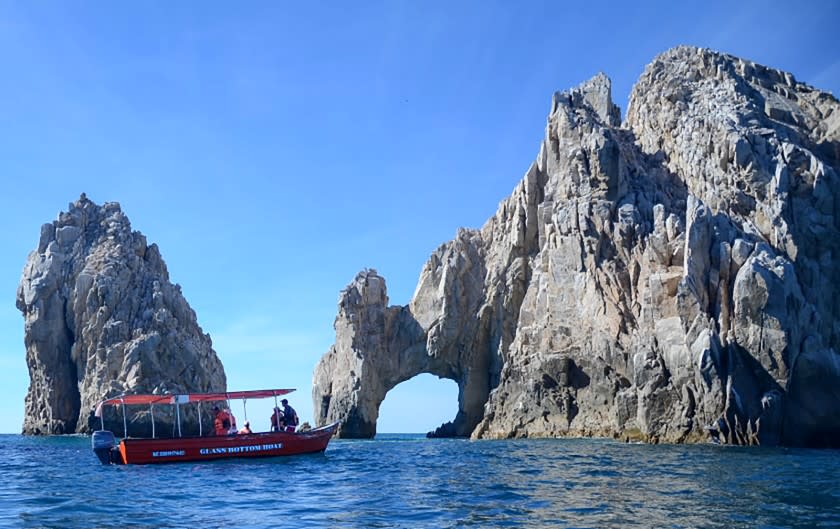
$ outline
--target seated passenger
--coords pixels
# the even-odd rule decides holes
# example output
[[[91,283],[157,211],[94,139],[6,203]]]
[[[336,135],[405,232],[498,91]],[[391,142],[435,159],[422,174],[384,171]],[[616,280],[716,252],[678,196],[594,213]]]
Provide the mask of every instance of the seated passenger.
[[[276,432],[283,431],[285,426],[284,419],[284,415],[279,407],[275,407],[270,420],[271,422],[271,431]]]
[[[247,420],[244,424],[243,428],[238,431],[238,434],[241,435],[249,434],[253,433],[250,427],[250,423]]]
[[[231,428],[231,414],[226,410],[221,410],[218,406],[214,406],[213,411],[215,416],[214,421],[214,427],[215,435],[220,436],[228,435]]]

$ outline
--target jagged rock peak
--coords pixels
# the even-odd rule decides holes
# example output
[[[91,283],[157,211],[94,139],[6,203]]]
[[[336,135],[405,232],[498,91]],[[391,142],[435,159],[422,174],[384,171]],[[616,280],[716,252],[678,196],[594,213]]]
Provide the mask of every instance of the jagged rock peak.
[[[633,90],[625,124],[620,127],[606,77],[601,75],[575,89],[555,95],[539,154],[511,194],[479,231],[465,230],[435,251],[423,268],[413,299],[404,307],[367,306],[365,314],[338,310],[336,342],[316,369],[313,396],[323,412],[318,421],[341,420],[348,436],[368,436],[374,432],[378,406],[389,388],[419,373],[433,373],[459,383],[459,415],[436,434],[490,438],[601,435],[650,441],[840,446],[840,265],[840,139],[838,135],[839,104],[833,96],[797,81],[791,74],[708,50],[681,46],[658,56],[645,70]]]
[[[628,126],[636,128],[644,120],[646,108],[659,108],[661,115],[672,109],[682,112],[693,110],[692,118],[699,118],[699,111],[711,111],[709,117],[714,120],[724,120],[732,128],[772,124],[792,126],[784,135],[793,134],[795,140],[805,139],[816,144],[840,139],[840,116],[835,112],[838,102],[833,95],[796,80],[793,74],[709,49],[681,46],[669,50],[658,56],[649,64],[632,90],[628,112]],[[660,106],[654,98],[660,96],[665,97]],[[690,108],[692,103],[699,104],[699,108]]]
[[[99,400],[125,392],[225,391],[226,385],[224,370],[212,347],[210,337],[203,333],[179,286],[172,284],[157,245],[147,243],[145,236],[134,230],[117,202],[107,202],[100,207],[83,194],[54,220],[42,226],[38,247],[28,257],[17,293],[17,305],[25,318],[25,345],[31,383],[26,397],[23,432],[31,434],[57,434],[90,431],[90,411]],[[130,431],[146,433],[147,417],[140,413],[130,427]],[[171,420],[164,409],[156,413],[157,421]],[[195,418],[186,417],[185,430],[195,424]]]
[[[620,108],[613,103],[611,93],[611,80],[602,72],[598,72],[594,77],[575,88],[562,92],[555,92],[553,100],[551,113],[555,113],[559,100],[574,106],[581,106],[582,100],[594,110],[604,123],[611,126],[619,126],[621,121]]]

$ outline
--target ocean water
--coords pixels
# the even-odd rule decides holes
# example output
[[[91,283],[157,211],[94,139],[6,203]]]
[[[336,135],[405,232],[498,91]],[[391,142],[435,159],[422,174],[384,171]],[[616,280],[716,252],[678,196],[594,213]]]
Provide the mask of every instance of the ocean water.
[[[202,529],[220,527],[267,528],[292,527],[369,528],[521,527],[630,528],[713,528],[840,527],[840,451],[626,444],[604,440],[520,440],[500,441],[428,440],[418,435],[383,435],[367,441],[333,440],[325,453],[297,457],[141,466],[101,466],[89,447],[89,438],[78,436],[39,438],[0,435],[0,527],[44,528],[183,528]]]

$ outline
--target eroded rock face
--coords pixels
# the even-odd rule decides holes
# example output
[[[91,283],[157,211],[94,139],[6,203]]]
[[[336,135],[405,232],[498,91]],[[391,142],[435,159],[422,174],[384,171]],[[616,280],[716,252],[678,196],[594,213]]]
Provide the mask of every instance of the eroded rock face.
[[[424,371],[455,380],[460,387],[458,417],[441,432],[492,438],[597,435],[670,442],[718,441],[729,443],[840,446],[840,328],[838,294],[840,238],[840,103],[830,95],[798,82],[789,74],[708,50],[680,46],[661,55],[649,65],[634,88],[625,124],[621,125],[603,74],[568,92],[555,94],[540,154],[513,193],[479,231],[464,230],[434,253],[424,268],[413,298],[406,307],[387,307],[383,279],[373,274],[381,296],[354,295],[372,276],[361,274],[341,296],[336,343],[315,370],[313,393],[320,422],[342,420],[342,436],[372,436],[379,404],[393,385]]]
[[[116,202],[98,206],[83,195],[53,222],[42,226],[38,248],[29,255],[17,293],[17,305],[25,317],[25,342],[31,382],[25,403],[24,434],[59,434],[89,431],[100,426],[98,421],[91,423],[91,412],[99,400],[126,392],[143,393],[226,391],[226,380],[223,367],[212,348],[210,337],[202,332],[178,285],[172,285],[157,246],[134,230]],[[160,409],[154,411],[158,435],[167,435],[172,420],[170,410]],[[149,421],[144,409],[133,417],[128,431],[148,435]],[[112,409],[106,409],[106,427],[123,432],[122,418]],[[196,428],[195,415],[185,415],[183,427],[186,433]]]

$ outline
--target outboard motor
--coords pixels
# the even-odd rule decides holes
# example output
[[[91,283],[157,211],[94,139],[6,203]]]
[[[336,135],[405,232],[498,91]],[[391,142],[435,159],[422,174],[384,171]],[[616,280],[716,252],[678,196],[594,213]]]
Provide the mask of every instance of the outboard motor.
[[[112,432],[104,430],[93,431],[92,438],[92,448],[102,464],[111,464],[119,461],[119,455],[115,437]]]

